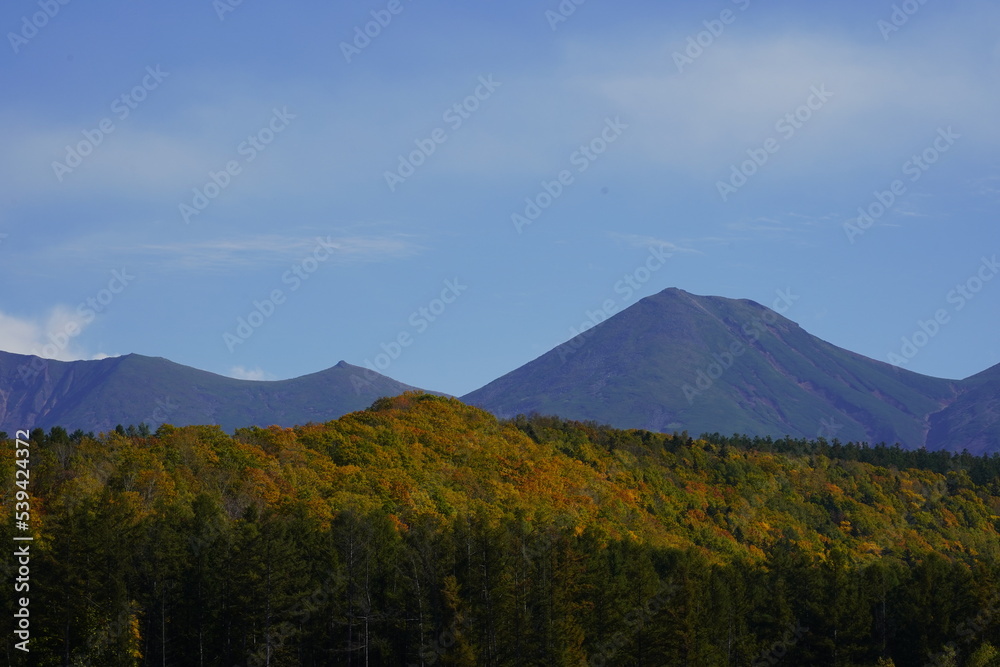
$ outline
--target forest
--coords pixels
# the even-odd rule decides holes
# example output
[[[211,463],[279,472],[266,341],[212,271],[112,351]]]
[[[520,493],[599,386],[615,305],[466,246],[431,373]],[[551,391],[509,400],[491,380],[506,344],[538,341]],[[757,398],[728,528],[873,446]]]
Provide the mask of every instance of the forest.
[[[1000,667],[1000,454],[990,457],[833,442],[625,430],[537,415],[501,420],[452,398],[410,392],[324,424],[238,429],[231,435],[214,426],[125,427],[94,435],[57,428],[31,431],[28,460],[31,516],[30,653],[15,649],[15,558],[3,557],[4,665],[247,665],[661,666]],[[15,440],[6,437],[0,445],[0,540],[15,545]]]

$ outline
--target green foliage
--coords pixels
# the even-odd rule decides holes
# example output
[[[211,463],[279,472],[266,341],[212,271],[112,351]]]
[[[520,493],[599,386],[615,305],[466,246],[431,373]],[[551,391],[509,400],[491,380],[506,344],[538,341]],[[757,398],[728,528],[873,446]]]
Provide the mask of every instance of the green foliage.
[[[33,553],[32,568],[33,658],[38,664],[565,665],[960,665],[996,667],[1000,630],[1000,501],[994,481],[977,481],[993,460],[814,443],[672,436],[534,416],[503,422],[450,398],[410,393],[328,423],[287,428],[241,428],[229,437],[219,427],[161,427],[152,435],[137,428],[94,436],[57,429],[32,434]],[[13,496],[9,486],[0,488],[0,538],[10,542]],[[0,451],[0,474],[13,478],[13,444],[7,440]],[[0,612],[9,626],[14,602],[3,597]]]

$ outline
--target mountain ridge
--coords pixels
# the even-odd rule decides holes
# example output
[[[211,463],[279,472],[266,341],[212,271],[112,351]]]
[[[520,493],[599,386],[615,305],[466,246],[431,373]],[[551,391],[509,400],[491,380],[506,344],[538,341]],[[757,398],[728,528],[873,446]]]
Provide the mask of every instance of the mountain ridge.
[[[695,295],[675,287],[644,298],[525,364],[463,396],[462,400],[504,418],[533,413],[661,432],[720,433],[767,437],[823,438],[973,452],[1000,451],[1000,364],[960,381],[927,376],[846,350],[814,336],[785,316],[795,297],[780,294],[770,308],[753,300]],[[368,406],[376,399],[419,389],[342,360],[330,368],[295,378],[270,381],[239,380],[184,366],[163,358],[134,354],[94,361],[60,362],[0,351],[0,430],[58,426],[98,431],[129,423],[218,424],[227,430],[247,426],[286,426],[329,420]]]
[[[60,426],[67,428],[100,431],[113,429],[116,425],[146,423],[152,427],[168,422],[175,425],[218,424],[227,430],[247,426],[291,425],[313,421],[326,421],[369,406],[375,399],[418,389],[369,370],[342,361],[328,369],[285,380],[265,381],[241,380],[178,364],[165,358],[131,354],[99,360],[63,362],[0,351],[0,430],[13,431],[24,428]]]
[[[994,373],[1000,374],[1000,366],[959,381],[924,376],[838,347],[809,333],[779,313],[752,300],[695,295],[672,287],[646,298],[531,361],[461,398],[503,417],[533,412],[605,423],[621,428],[644,428],[655,431],[686,430],[693,433],[716,432],[766,436],[821,437],[870,442],[900,442],[908,447],[964,448],[946,425],[958,421],[975,451],[1000,448],[1000,405],[977,411],[973,408],[989,401]],[[607,389],[618,377],[628,377],[632,384],[611,397]]]

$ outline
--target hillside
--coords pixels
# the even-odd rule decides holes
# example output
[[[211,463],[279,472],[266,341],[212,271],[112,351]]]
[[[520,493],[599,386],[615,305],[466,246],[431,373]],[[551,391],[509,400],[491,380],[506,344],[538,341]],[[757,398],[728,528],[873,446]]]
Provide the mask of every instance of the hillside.
[[[1000,425],[1000,364],[957,383],[958,396],[955,401],[939,412],[931,416],[931,429],[925,446],[932,449],[958,449],[959,445],[973,453],[980,454],[1000,451],[1000,427],[984,428],[984,425]]]
[[[796,444],[802,453],[782,453],[539,417],[506,423],[454,399],[411,392],[327,423],[288,428],[241,428],[231,437],[214,427],[161,427],[153,437],[68,438],[64,431],[34,432],[31,453],[35,548],[32,564],[37,656],[70,656],[97,664],[137,664],[135,656],[160,664],[190,664],[184,656],[203,655],[207,664],[372,664],[534,665],[561,664],[750,665],[774,655],[776,645],[791,665],[919,665],[949,651],[966,664],[986,665],[1000,641],[996,592],[1000,577],[1000,459],[975,459],[977,483],[960,460],[935,454],[947,472],[865,463]],[[2,488],[0,539],[11,539],[12,490]],[[899,463],[918,462],[918,453],[887,449],[879,454]],[[0,458],[0,477],[13,478],[12,442]]]

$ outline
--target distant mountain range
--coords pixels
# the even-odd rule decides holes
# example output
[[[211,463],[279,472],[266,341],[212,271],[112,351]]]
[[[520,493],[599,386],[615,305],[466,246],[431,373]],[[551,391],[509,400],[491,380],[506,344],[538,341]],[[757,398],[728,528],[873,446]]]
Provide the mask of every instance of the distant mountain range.
[[[905,446],[982,453],[1000,450],[1000,365],[959,382],[925,376],[841,349],[812,335],[773,310],[752,301],[693,295],[678,289],[669,289],[644,299],[527,364],[461,398],[503,418],[532,412],[656,431],[711,432],[894,443]],[[277,424],[285,426],[330,420],[366,407],[381,396],[393,396],[415,388],[343,361],[325,371],[289,380],[265,382],[238,380],[182,366],[161,358],[133,355],[96,361],[59,362],[0,352],[0,429],[10,433],[28,426],[107,431],[120,424],[218,424],[228,431],[240,426]]]
[[[321,372],[283,381],[254,381],[234,379],[181,365],[165,359],[134,354],[94,361],[62,362],[0,352],[0,430],[13,434],[17,429],[54,426],[98,432],[112,430],[117,426],[144,423],[154,429],[163,422],[175,425],[218,424],[230,432],[237,427],[278,425],[289,426],[311,422],[324,422],[367,407],[378,398],[418,389],[360,367],[341,362]]]

